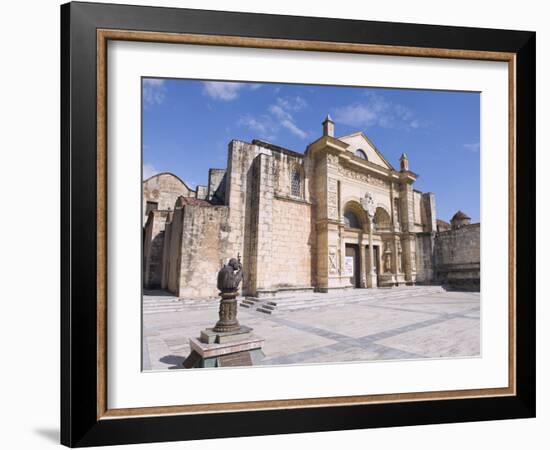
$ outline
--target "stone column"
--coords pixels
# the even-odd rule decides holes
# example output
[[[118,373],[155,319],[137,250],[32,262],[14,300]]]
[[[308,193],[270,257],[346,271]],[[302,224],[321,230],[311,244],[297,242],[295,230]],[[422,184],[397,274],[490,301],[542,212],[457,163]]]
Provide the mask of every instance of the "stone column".
[[[398,247],[397,240],[400,239],[396,236],[395,236],[392,242],[393,247],[392,258],[392,269],[397,281],[397,276],[399,272],[398,267],[399,269],[398,256],[399,258],[398,251]]]
[[[367,277],[367,287],[372,288],[377,287],[376,275],[374,271],[374,260],[373,237],[373,216],[368,215],[369,219],[369,271]]]
[[[407,284],[414,284],[416,281],[416,270],[415,239],[413,234],[408,234],[404,236],[402,244],[404,260],[404,266],[405,280]]]
[[[362,234],[361,233],[361,237],[359,240],[360,243],[359,246],[360,272],[358,275],[359,275],[360,279],[360,286],[363,287],[367,287],[367,282],[366,275],[367,271],[365,246],[363,244]]]

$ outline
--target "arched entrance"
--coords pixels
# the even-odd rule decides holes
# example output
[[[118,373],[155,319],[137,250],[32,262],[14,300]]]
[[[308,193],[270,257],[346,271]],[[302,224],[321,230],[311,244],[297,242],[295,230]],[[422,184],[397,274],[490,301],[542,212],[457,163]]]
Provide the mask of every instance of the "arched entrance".
[[[350,284],[356,288],[366,287],[366,270],[365,247],[369,222],[364,210],[359,202],[353,200],[346,203],[343,211],[344,227],[342,235],[342,244],[345,248],[344,275],[349,277]]]

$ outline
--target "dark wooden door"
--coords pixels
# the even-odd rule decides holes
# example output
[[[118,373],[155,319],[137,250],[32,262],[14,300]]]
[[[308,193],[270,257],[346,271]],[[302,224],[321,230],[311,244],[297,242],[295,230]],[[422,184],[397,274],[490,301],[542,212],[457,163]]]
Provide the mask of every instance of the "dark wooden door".
[[[359,253],[359,249],[358,245],[352,244],[346,244],[346,257],[353,257],[353,275],[350,280],[351,284],[355,287],[360,287],[360,276]]]

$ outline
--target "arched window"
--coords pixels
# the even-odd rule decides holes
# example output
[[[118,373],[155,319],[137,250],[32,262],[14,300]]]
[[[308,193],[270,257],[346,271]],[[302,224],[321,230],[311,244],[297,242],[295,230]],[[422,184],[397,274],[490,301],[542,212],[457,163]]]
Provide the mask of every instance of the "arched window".
[[[344,223],[346,227],[351,228],[361,228],[360,220],[354,212],[347,210],[344,214]]]
[[[390,228],[391,222],[390,217],[388,213],[384,208],[378,207],[375,214],[374,221],[375,225],[378,230],[389,230]]]
[[[367,160],[368,160],[368,158],[365,152],[361,149],[357,149],[355,152],[355,156],[356,156],[362,159]]]
[[[302,174],[301,169],[297,164],[292,168],[290,181],[291,187],[291,196],[296,197],[302,197]]]

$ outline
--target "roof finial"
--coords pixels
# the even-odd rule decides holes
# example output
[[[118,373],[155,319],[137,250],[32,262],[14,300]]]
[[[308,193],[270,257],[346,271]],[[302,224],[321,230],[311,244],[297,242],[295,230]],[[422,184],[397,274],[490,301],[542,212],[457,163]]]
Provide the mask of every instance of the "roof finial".
[[[332,119],[328,113],[325,119],[322,124],[323,126],[323,136],[327,136],[334,137],[334,123]]]
[[[401,157],[400,158],[400,165],[401,171],[408,171],[409,169],[409,161],[407,156],[406,153],[402,153]]]

